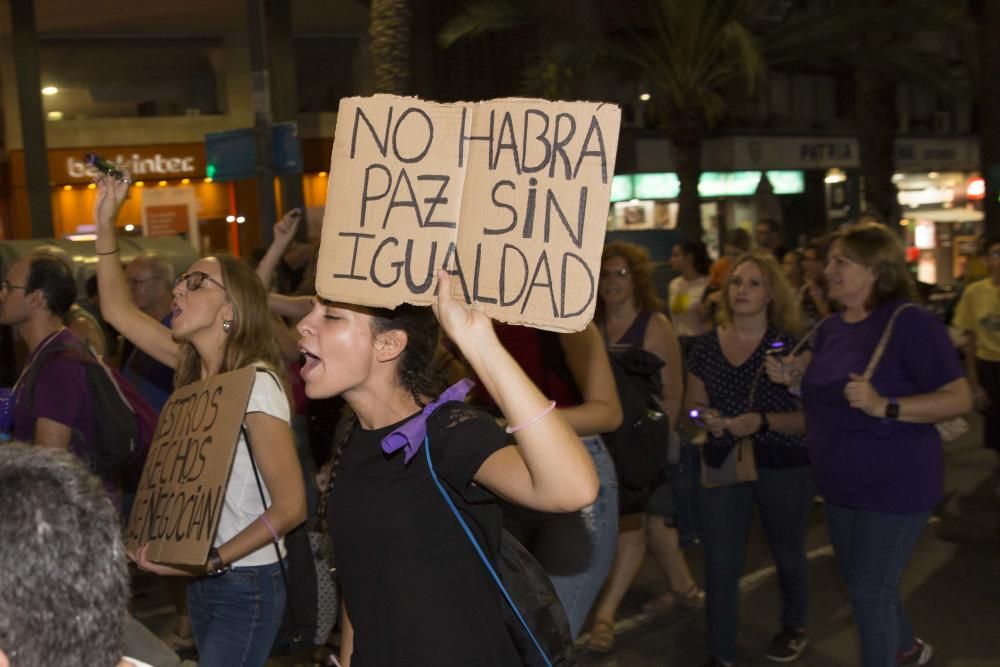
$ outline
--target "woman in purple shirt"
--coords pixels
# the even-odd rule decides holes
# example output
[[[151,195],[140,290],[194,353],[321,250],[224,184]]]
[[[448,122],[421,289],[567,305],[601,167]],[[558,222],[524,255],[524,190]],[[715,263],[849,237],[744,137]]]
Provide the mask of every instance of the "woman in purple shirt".
[[[768,361],[768,373],[772,381],[801,388],[806,415],[808,442],[816,482],[824,498],[827,522],[841,575],[847,583],[861,642],[861,666],[927,665],[932,655],[931,645],[915,637],[902,608],[898,589],[903,569],[931,512],[943,495],[943,467],[941,441],[934,424],[971,410],[971,394],[945,327],[923,308],[910,307],[900,310],[884,352],[869,382],[862,376],[894,312],[911,299],[912,287],[902,249],[894,235],[884,226],[866,223],[836,235],[830,247],[825,271],[830,297],[842,305],[843,311],[826,319],[815,334],[812,353]]]

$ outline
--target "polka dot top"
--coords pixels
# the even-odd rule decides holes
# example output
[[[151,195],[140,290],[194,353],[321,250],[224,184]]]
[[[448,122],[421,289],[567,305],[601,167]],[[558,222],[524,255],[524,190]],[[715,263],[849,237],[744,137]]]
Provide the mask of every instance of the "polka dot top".
[[[786,350],[791,350],[795,343],[795,339],[769,326],[760,344],[745,362],[738,366],[731,365],[722,351],[716,329],[695,338],[687,359],[687,370],[704,382],[710,406],[727,418],[749,412],[796,412],[801,410],[799,403],[783,386],[772,383],[763,370],[757,380],[752,406],[748,405],[751,387],[758,370],[764,363],[766,350],[776,341],[783,342]],[[772,430],[766,433],[753,435],[754,451],[757,466],[764,468],[788,468],[808,465],[808,457],[804,437],[778,433]],[[704,448],[703,457],[704,464],[720,466],[738,440],[726,431],[719,439],[709,434]]]

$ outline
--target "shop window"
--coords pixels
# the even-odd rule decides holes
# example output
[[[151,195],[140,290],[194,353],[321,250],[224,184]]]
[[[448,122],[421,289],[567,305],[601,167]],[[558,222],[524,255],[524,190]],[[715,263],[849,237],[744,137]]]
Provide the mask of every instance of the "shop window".
[[[39,42],[42,85],[54,88],[54,92],[43,96],[44,108],[50,120],[120,117],[218,114],[223,112],[219,82],[222,74],[215,69],[222,59],[221,41],[208,39],[103,38],[98,39],[44,39]]]

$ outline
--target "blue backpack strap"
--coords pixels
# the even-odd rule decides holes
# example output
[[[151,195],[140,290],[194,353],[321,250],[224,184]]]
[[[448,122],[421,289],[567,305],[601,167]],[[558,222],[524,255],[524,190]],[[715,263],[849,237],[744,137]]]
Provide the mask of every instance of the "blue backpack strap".
[[[540,644],[503,584],[495,568],[486,555],[466,522],[459,512],[447,491],[440,481],[433,466],[430,451],[429,438],[425,436],[423,446],[428,467],[432,480],[460,525],[496,584],[522,626],[529,636],[547,666],[552,667],[552,663],[546,655]]]

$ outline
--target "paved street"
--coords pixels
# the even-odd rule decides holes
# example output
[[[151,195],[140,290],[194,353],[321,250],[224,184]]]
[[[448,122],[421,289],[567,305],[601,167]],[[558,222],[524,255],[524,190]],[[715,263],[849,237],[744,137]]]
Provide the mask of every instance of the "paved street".
[[[1000,498],[995,456],[979,446],[978,422],[971,432],[956,443],[946,444],[946,489],[948,496],[923,535],[904,579],[904,600],[917,633],[935,646],[935,667],[1000,667]],[[658,665],[696,666],[704,659],[705,632],[702,609],[678,611],[651,617],[640,614],[641,604],[663,589],[662,579],[652,562],[647,561],[633,590],[626,599],[619,625],[626,628],[618,637],[616,651],[605,656],[583,653],[581,667],[642,667]],[[809,629],[810,645],[799,664],[815,667],[847,666],[856,664],[856,640],[846,594],[840,585],[822,519],[821,506],[816,505],[809,536],[811,603]],[[740,665],[774,665],[762,657],[769,640],[778,630],[779,608],[778,586],[759,532],[751,538],[742,602],[739,642],[741,651]],[[699,549],[689,550],[689,561],[699,580],[702,571]]]
[[[979,445],[978,424],[974,422],[972,432],[959,441],[946,445],[946,499],[922,537],[904,581],[904,597],[916,631],[936,647],[935,667],[1000,667],[1000,498],[995,457]],[[604,657],[580,651],[580,667],[639,667],[670,665],[693,667],[703,660],[705,634],[702,609],[669,612],[656,615],[641,614],[642,604],[663,591],[664,582],[652,562],[647,561],[621,609],[616,650]],[[799,664],[811,667],[845,667],[855,664],[856,640],[846,596],[838,581],[820,506],[815,505],[808,540],[811,568],[811,593],[810,645]],[[753,534],[749,543],[740,628],[741,665],[771,665],[762,656],[769,639],[778,629],[778,584],[759,531]],[[162,636],[168,631],[173,613],[158,582],[151,582],[136,603],[136,616]],[[701,582],[701,551],[696,545],[687,554],[696,578]],[[308,664],[291,658],[269,663],[286,666]]]

